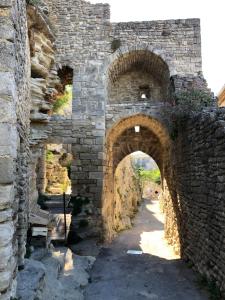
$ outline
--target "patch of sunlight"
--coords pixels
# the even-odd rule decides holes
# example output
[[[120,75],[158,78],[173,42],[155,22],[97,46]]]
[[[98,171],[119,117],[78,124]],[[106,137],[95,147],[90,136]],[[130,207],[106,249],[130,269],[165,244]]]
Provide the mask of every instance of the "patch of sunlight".
[[[173,247],[167,244],[167,242],[164,237],[164,230],[162,229],[160,230],[153,230],[148,232],[144,231],[140,236],[141,240],[140,241],[140,247],[143,252],[143,253],[152,255],[167,259],[167,260],[178,259],[179,259],[179,256],[174,253],[173,248]],[[146,204],[146,208],[151,214],[151,221],[155,224],[158,222],[160,222],[162,226],[164,223],[164,215],[160,212],[159,205],[159,201],[153,199],[150,203]]]
[[[158,201],[152,201],[152,203],[150,204],[146,204],[146,209],[151,212],[156,219],[162,223],[164,223],[164,216],[159,210],[159,206]]]
[[[52,255],[59,263],[60,261],[60,265],[63,266],[63,272],[64,276],[69,276],[73,272],[74,268],[73,254],[71,250],[69,249],[67,249],[66,252],[56,251],[53,252]]]
[[[73,255],[72,251],[68,249],[65,254],[64,260],[65,258],[64,269],[64,275],[66,276],[70,275],[74,268]]]
[[[140,244],[140,248],[142,249],[143,253],[148,254],[167,259],[168,260],[177,259],[180,257],[179,256],[175,254],[172,247],[167,244],[164,238],[164,231],[162,230],[157,230],[155,231],[147,232],[143,232],[140,237],[141,237]]]

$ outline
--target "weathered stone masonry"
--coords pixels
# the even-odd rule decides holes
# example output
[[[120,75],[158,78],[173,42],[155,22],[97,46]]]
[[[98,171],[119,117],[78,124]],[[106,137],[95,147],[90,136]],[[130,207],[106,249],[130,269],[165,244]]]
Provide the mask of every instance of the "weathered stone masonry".
[[[186,148],[179,148],[179,143],[171,141],[169,134],[171,128],[164,116],[164,108],[172,103],[171,90],[176,92],[194,88],[206,90],[207,86],[202,74],[201,61],[200,25],[198,19],[143,22],[136,22],[113,24],[109,24],[109,10],[107,5],[93,5],[80,1],[68,1],[62,5],[62,1],[55,1],[50,14],[56,28],[57,64],[62,65],[69,65],[74,71],[73,129],[72,129],[74,156],[78,158],[74,163],[72,178],[74,193],[81,193],[93,198],[96,202],[96,207],[101,207],[106,236],[113,236],[112,216],[113,210],[113,192],[114,170],[119,161],[128,154],[137,149],[144,150],[155,158],[159,164],[164,178],[164,209],[167,217],[165,231],[168,241],[177,246],[183,256],[193,261],[199,271],[208,275],[210,279],[216,279],[220,288],[222,284],[223,271],[209,272],[209,263],[206,268],[201,268],[203,253],[195,247],[193,238],[187,235],[184,226],[193,235],[199,231],[199,227],[205,227],[204,222],[195,211],[196,207],[193,200],[196,196],[190,197],[193,186],[182,180],[184,174],[190,174],[189,170],[181,171],[184,165],[197,171],[193,161],[186,158]],[[143,129],[148,128],[149,135],[154,143],[154,147],[149,146],[144,134],[138,141],[129,134],[134,125],[142,125]],[[207,132],[194,127],[188,131],[180,134],[184,141],[194,130],[196,135],[202,136],[204,142],[207,138]],[[180,207],[185,206],[187,202],[185,194],[189,196],[189,207],[193,208],[192,214],[188,208],[181,210]],[[200,180],[205,181],[205,177],[200,179],[195,177],[196,186],[200,185]],[[192,226],[192,221],[198,219],[198,228]],[[214,270],[222,269],[215,261]],[[146,99],[141,98],[141,94],[146,92]],[[126,141],[126,135],[130,138],[130,145]],[[202,152],[206,150],[202,143]]]
[[[176,142],[177,146],[175,150],[176,158],[176,163],[175,167],[177,199],[179,203],[179,209],[177,213],[178,218],[181,243],[181,249],[182,257],[191,260],[198,271],[202,274],[206,274],[208,278],[215,281],[223,292],[225,287],[224,248],[224,218],[225,214],[224,205],[224,196],[225,182],[224,173],[225,167],[224,163],[225,159],[224,155],[225,151],[224,138],[225,129],[224,112],[224,108],[216,111],[212,110],[198,115],[188,123]]]
[[[200,114],[179,131],[176,140],[171,139],[172,126],[165,112],[170,112],[174,93],[194,89],[207,90],[207,85],[202,75],[201,64],[200,24],[198,19],[119,23],[110,23],[110,13],[109,6],[104,4],[91,4],[82,0],[47,0],[39,9],[29,5],[27,12],[25,1],[0,1],[0,76],[1,80],[0,91],[0,298],[5,299],[15,296],[17,267],[23,267],[27,231],[30,211],[36,204],[38,194],[44,191],[44,169],[45,143],[72,144],[73,157],[72,176],[73,193],[84,195],[92,199],[95,206],[93,220],[102,225],[95,232],[103,233],[105,238],[111,239],[116,231],[115,211],[123,212],[118,200],[116,178],[117,166],[124,157],[136,150],[141,150],[155,158],[160,168],[163,179],[163,208],[166,216],[165,233],[167,239],[185,259],[191,260],[198,271],[217,283],[221,290],[225,292],[224,241],[224,172],[225,168],[224,151],[224,111],[213,108]],[[65,66],[73,68],[73,112],[71,117],[49,116],[60,79],[57,72]],[[139,125],[141,129],[139,136],[134,133],[134,125]]]
[[[1,105],[0,116],[0,167],[1,171],[0,180],[0,278],[0,295],[1,299],[9,299],[11,295],[15,295],[17,265],[23,261],[27,221],[28,191],[27,175],[29,143],[28,137],[29,131],[29,115],[30,111],[29,82],[30,73],[29,60],[29,53],[26,16],[26,5],[25,1],[1,1],[0,8],[1,31],[0,32],[1,45],[0,58],[0,75],[1,79],[0,92],[0,101]]]

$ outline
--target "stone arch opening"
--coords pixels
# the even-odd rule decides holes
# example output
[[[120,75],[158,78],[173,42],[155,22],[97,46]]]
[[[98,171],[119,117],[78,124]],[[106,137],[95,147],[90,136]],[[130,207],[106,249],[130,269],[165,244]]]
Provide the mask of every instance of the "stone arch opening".
[[[148,102],[155,103],[168,100],[170,91],[170,73],[169,68],[165,61],[158,55],[148,50],[133,50],[119,56],[110,66],[108,72],[108,100],[109,104]]]
[[[139,186],[141,190],[141,195],[143,199],[151,197],[152,200],[156,199],[160,199],[159,198],[161,191],[161,185],[162,181],[161,176],[161,172],[158,165],[154,159],[152,157],[145,153],[141,151],[136,151],[128,155],[131,161],[133,171],[135,176],[137,177]]]
[[[170,160],[171,156],[171,141],[166,127],[159,121],[143,114],[139,114],[125,118],[117,122],[108,132],[106,138],[106,162],[104,180],[104,194],[102,206],[102,213],[106,239],[112,239],[115,234],[115,228],[113,228],[115,187],[115,174],[118,164],[128,155],[136,151],[141,151],[152,157],[158,165],[161,173],[162,183],[162,201],[161,206],[164,207],[165,215],[168,211],[170,215],[168,220],[171,220],[171,215],[172,215],[174,222],[170,227],[169,237],[172,230],[173,240],[169,240],[171,244],[176,245],[177,252],[179,252],[179,214],[174,191],[174,186],[172,172],[172,164]],[[135,126],[139,126],[139,132],[135,132]]]
[[[133,223],[133,219],[137,212],[140,205],[144,206],[144,205],[153,201],[159,208],[159,200],[161,193],[161,175],[158,166],[152,157],[140,151],[136,151],[124,157],[118,164],[114,173],[114,178],[113,213],[112,224],[113,230],[117,233],[125,229],[130,229]]]
[[[54,100],[53,105],[53,114],[57,115],[70,116],[71,116],[72,112],[72,108],[73,88],[73,69],[68,66],[63,66],[57,70],[57,75],[59,79],[58,85],[57,83],[56,85],[57,93]]]
[[[70,195],[72,191],[71,188],[71,167],[73,160],[72,150],[71,144],[46,144],[45,161],[45,193],[52,195],[61,195],[64,193]]]

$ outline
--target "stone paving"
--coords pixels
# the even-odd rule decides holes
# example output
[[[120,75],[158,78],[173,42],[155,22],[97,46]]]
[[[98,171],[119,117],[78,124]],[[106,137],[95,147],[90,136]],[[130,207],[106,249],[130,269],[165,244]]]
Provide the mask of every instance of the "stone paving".
[[[206,300],[208,297],[205,292],[199,289],[196,282],[196,277],[192,270],[174,254],[172,248],[168,246],[163,238],[163,217],[159,210],[158,201],[145,200],[140,208],[139,212],[134,222],[134,227],[130,230],[122,232],[114,241],[113,243],[106,246],[101,251],[94,266],[91,276],[91,284],[87,287],[85,300],[101,300],[105,299],[112,300],[139,300],[143,299],[192,300]],[[125,252],[129,249],[144,251],[142,255],[129,255]]]

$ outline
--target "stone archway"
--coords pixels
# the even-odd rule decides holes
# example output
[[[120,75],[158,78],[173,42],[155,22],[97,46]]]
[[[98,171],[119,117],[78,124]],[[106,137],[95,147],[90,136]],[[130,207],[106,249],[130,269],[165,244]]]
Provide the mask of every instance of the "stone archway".
[[[153,157],[160,169],[163,183],[163,203],[165,210],[165,214],[169,213],[168,218],[166,215],[165,234],[171,244],[175,245],[179,252],[179,231],[178,224],[179,212],[177,211],[176,198],[174,194],[172,173],[171,160],[171,141],[166,127],[158,120],[143,114],[138,114],[123,119],[117,122],[108,132],[106,138],[106,163],[104,177],[104,192],[102,204],[102,214],[105,233],[105,237],[110,240],[114,235],[114,230],[112,226],[114,198],[114,179],[116,167],[121,160],[129,154],[135,151],[140,150]],[[134,126],[140,126],[140,132],[135,132]],[[167,228],[167,222],[169,225]]]
[[[156,104],[160,102],[168,100],[170,91],[170,71],[168,65],[159,55],[144,48],[145,49],[132,50],[122,54],[120,54],[110,66],[108,70],[108,104],[116,104],[142,102],[151,102]]]

